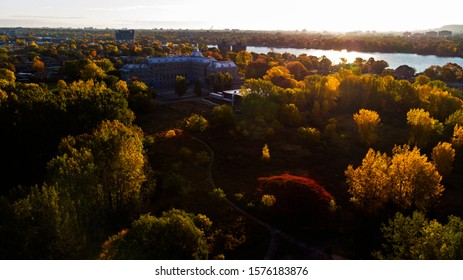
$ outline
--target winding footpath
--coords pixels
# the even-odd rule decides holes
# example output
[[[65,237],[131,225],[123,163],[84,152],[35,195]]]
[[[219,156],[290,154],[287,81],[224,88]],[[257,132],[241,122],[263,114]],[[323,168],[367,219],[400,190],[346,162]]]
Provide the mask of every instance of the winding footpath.
[[[272,259],[276,259],[279,246],[280,246],[280,241],[285,241],[291,244],[300,250],[306,259],[314,259],[321,260],[332,259],[333,257],[324,252],[329,246],[319,248],[307,245],[306,243],[302,242],[271,225],[263,221],[257,217],[247,212],[243,209],[227,198],[223,200],[231,207],[246,217],[258,224],[268,229],[271,235],[271,241],[265,255],[264,259],[268,260]],[[208,166],[208,178],[213,189],[216,189],[216,185],[213,179],[212,170],[214,159],[214,151],[210,145],[201,139],[195,136],[191,136],[196,140],[201,143],[208,151],[210,153],[211,159]]]
[[[232,201],[224,197],[224,201],[231,207],[246,217],[258,224],[268,229],[271,235],[271,241],[267,249],[264,259],[269,260],[277,258],[278,249],[281,245],[281,241],[285,241],[291,244],[297,248],[303,253],[303,257],[306,259],[322,260],[333,259],[334,255],[330,255],[324,252],[329,248],[333,242],[329,242],[324,246],[317,246],[319,247],[310,246],[303,242],[291,236],[277,228],[263,221],[257,217],[247,212]],[[208,143],[196,136],[190,134],[195,140],[199,142],[208,150],[211,158],[208,167],[208,179],[213,190],[216,189],[216,185],[213,179],[212,170],[215,154],[213,149]],[[164,107],[183,115],[183,113],[168,106]],[[172,103],[181,102],[185,100],[178,99],[168,103]],[[160,104],[165,105],[162,101]]]

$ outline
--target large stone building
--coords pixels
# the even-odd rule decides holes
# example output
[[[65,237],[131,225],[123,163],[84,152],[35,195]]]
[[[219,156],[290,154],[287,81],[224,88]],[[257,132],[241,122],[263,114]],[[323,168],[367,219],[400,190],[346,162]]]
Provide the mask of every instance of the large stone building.
[[[152,87],[160,86],[161,87],[175,85],[176,76],[184,76],[189,84],[199,80],[201,84],[205,84],[208,75],[229,72],[232,76],[235,83],[239,80],[237,67],[233,61],[218,61],[213,58],[205,58],[199,50],[195,50],[190,56],[153,57],[149,57],[139,64],[126,64],[121,69],[123,80],[128,80],[134,77]]]
[[[123,29],[119,30],[115,30],[115,37],[116,41],[123,42],[130,42],[134,41],[135,35],[135,31],[132,29]]]

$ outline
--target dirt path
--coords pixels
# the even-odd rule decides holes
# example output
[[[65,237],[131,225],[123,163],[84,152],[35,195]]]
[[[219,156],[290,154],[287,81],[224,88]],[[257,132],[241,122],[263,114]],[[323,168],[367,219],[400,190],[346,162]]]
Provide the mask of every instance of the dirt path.
[[[329,259],[333,259],[335,256],[325,253],[325,250],[330,247],[333,242],[329,242],[326,246],[311,246],[301,241],[271,225],[263,221],[257,217],[247,212],[232,201],[225,197],[224,201],[231,207],[246,217],[258,224],[268,229],[271,235],[271,241],[267,249],[264,259],[276,259],[277,257],[278,249],[282,246],[281,241],[284,241],[298,248],[303,255],[305,259],[314,259],[318,260]],[[191,135],[191,136],[203,145],[208,150],[211,159],[208,166],[208,179],[213,190],[216,189],[216,185],[213,179],[212,171],[215,155],[214,151],[208,143],[198,137]],[[183,115],[183,113],[175,109],[168,106],[164,107]]]
[[[277,228],[265,222],[253,215],[247,212],[243,209],[227,198],[223,199],[229,206],[233,208],[244,216],[248,218],[258,224],[268,229],[271,235],[271,241],[268,248],[266,253],[264,259],[275,259],[282,240],[283,240],[291,244],[300,250],[307,259],[332,259],[332,256],[324,252],[329,246],[325,246],[321,248],[310,246],[285,233]],[[212,168],[214,161],[215,156],[214,151],[210,145],[201,139],[195,136],[193,136],[198,142],[202,143],[204,147],[208,150],[211,159],[208,166],[208,174],[210,183],[213,189],[215,189],[216,185],[213,179]]]

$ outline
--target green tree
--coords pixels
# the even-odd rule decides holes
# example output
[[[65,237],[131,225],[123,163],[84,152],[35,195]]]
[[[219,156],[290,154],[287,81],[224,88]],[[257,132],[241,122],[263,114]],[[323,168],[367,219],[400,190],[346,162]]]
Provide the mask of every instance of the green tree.
[[[127,125],[131,124],[134,118],[133,112],[128,108],[127,93],[119,90],[114,91],[109,88],[103,83],[99,83],[92,80],[87,81],[79,81],[68,84],[67,89],[60,92],[60,98],[65,101],[65,105],[66,113],[63,120],[68,127],[68,133],[61,136],[72,135],[76,135],[93,130],[100,124],[102,120],[118,120]]]
[[[377,142],[378,138],[378,133],[377,131],[380,124],[381,120],[377,112],[371,110],[361,109],[359,112],[354,114],[353,117],[358,129],[360,141],[368,145],[371,145]]]
[[[263,117],[266,121],[270,122],[275,120],[277,116],[280,107],[281,99],[281,88],[280,88],[271,83],[273,82],[263,80],[250,79],[246,81],[246,82],[242,90],[243,99],[242,104],[242,110],[245,115],[252,117]]]
[[[111,237],[103,244],[99,259],[119,259],[163,260],[207,259],[208,255],[208,247],[205,234],[202,228],[205,224],[211,226],[211,222],[203,215],[195,216],[184,211],[174,209],[163,213],[161,217],[152,216],[148,214],[142,216],[137,220],[133,222],[131,228],[122,231],[118,234]]]
[[[153,95],[149,88],[144,82],[140,81],[132,81],[128,86],[129,93],[128,98],[129,107],[136,113],[145,113],[151,111],[155,106],[155,105],[152,99]]]
[[[448,216],[448,223],[444,225],[435,220],[429,221],[422,213],[415,211],[411,217],[404,216],[400,213],[397,213],[394,218],[390,220],[388,225],[383,225],[382,230],[385,242],[382,246],[382,251],[374,253],[374,256],[380,259],[442,259],[453,260],[463,258],[463,222],[460,218],[453,216]]]
[[[296,127],[300,125],[304,122],[304,118],[303,114],[299,111],[298,107],[294,104],[284,104],[280,109],[278,116],[279,121],[283,124],[287,126]]]
[[[29,193],[26,197],[15,202],[13,206],[16,220],[22,238],[21,247],[17,251],[21,258],[34,259],[67,259],[78,258],[86,244],[86,235],[78,215],[76,204],[65,190],[61,190],[56,186],[47,186],[46,184],[41,187],[36,186],[32,187]]]
[[[121,215],[133,213],[140,205],[143,198],[145,183],[147,177],[145,172],[146,168],[146,160],[143,150],[143,134],[139,128],[126,126],[118,121],[105,121],[90,135],[82,135],[78,137],[69,137],[63,140],[60,146],[60,154],[49,162],[48,167],[51,182],[58,183],[61,188],[65,188],[70,192],[72,197],[84,204],[90,204],[85,211],[99,209],[104,210],[103,215]]]
[[[181,97],[186,94],[188,87],[187,81],[185,77],[183,76],[176,76],[174,87],[175,89],[175,93],[180,97]]]
[[[213,108],[212,113],[211,123],[213,126],[226,127],[231,127],[233,126],[235,121],[234,118],[234,112],[232,107],[228,105],[224,104]]]
[[[311,146],[315,144],[319,144],[321,140],[321,135],[320,131],[316,128],[312,127],[299,127],[297,130],[296,138],[303,143],[309,146]]]
[[[200,95],[201,97],[203,93],[201,83],[199,80],[196,80],[194,84],[194,90],[195,94],[199,97]]]

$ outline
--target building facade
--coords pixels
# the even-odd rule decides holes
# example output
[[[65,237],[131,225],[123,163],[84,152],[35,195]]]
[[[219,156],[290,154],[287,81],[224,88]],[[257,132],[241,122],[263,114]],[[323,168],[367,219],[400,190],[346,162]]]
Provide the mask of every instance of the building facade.
[[[123,42],[133,42],[135,38],[135,31],[132,29],[122,29],[120,30],[115,30],[115,37],[116,41]]]
[[[166,87],[175,85],[176,76],[184,76],[188,83],[193,83],[198,80],[201,84],[205,84],[207,77],[211,74],[223,73],[227,72],[231,74],[234,81],[239,81],[237,66],[231,61],[218,61],[213,58],[205,58],[199,50],[195,50],[190,56],[153,57],[149,57],[139,64],[126,64],[120,69],[124,80],[128,80],[132,78],[136,78],[151,87]]]

